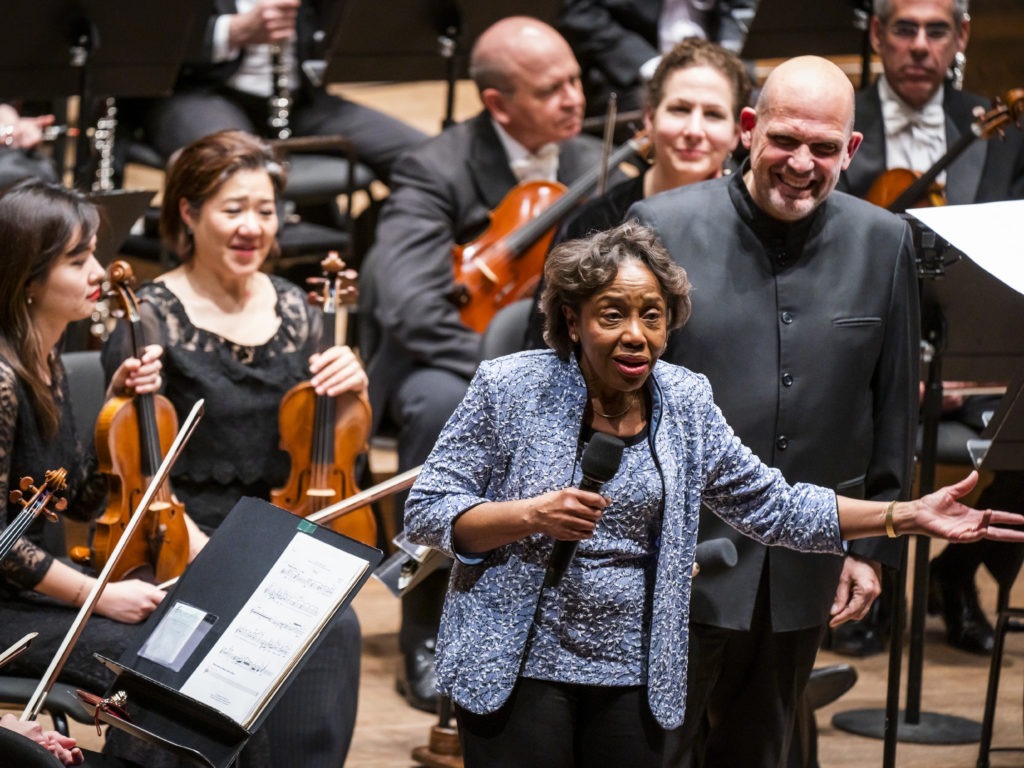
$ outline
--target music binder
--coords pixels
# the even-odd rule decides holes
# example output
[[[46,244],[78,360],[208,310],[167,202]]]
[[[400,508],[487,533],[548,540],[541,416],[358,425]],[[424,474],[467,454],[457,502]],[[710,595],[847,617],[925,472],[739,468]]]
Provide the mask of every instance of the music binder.
[[[325,631],[331,629],[382,558],[381,552],[256,498],[242,498],[155,612],[149,617],[119,660],[96,657],[118,676],[106,695],[124,691],[127,720],[101,707],[98,714],[101,721],[212,768],[228,768],[295,677]]]

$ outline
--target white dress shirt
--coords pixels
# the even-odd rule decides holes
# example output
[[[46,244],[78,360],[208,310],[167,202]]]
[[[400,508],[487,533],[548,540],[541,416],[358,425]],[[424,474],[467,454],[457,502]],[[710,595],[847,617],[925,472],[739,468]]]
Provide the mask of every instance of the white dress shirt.
[[[239,68],[228,81],[228,85],[238,91],[262,97],[270,97],[275,91],[275,82],[272,63],[271,46],[266,44],[248,46],[241,50],[229,47],[229,15],[219,15],[215,22],[213,36],[213,63],[225,62],[242,55],[242,62]],[[289,88],[294,91],[298,86],[298,78],[294,37],[282,46],[282,62],[289,70]],[[256,0],[236,0],[237,13],[244,13],[256,6]]]
[[[886,136],[886,168],[904,168],[922,173],[930,169],[946,152],[946,119],[943,107],[943,89],[939,89],[933,97],[920,110],[916,110],[905,103],[894,91],[883,75],[879,81],[879,93]],[[945,171],[936,180],[944,183]]]
[[[509,159],[510,168],[520,182],[525,181],[539,180],[557,182],[559,145],[553,142],[543,145],[536,153],[532,153],[518,141],[508,134],[500,124],[492,120],[493,125]]]

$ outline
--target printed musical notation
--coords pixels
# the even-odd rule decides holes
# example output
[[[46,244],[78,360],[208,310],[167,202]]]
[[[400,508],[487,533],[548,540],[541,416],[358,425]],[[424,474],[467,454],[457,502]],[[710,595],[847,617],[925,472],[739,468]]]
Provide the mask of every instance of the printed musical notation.
[[[252,595],[183,686],[181,692],[222,712],[246,727],[254,721],[305,651],[329,620],[368,566],[366,561],[303,533],[297,533]]]

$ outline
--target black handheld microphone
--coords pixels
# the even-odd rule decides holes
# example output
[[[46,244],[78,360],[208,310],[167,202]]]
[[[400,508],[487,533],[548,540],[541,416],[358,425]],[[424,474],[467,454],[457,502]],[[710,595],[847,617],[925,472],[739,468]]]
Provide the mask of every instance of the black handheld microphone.
[[[581,460],[581,465],[583,476],[579,489],[590,492],[599,492],[603,484],[612,478],[618,470],[625,445],[619,437],[596,431],[584,450]],[[578,541],[556,541],[549,560],[544,582],[544,588],[558,586],[565,574],[569,564],[575,554]]]
[[[738,554],[733,542],[726,538],[715,538],[699,543],[695,549],[695,559],[693,571],[693,575],[701,574],[710,575],[723,571],[736,565],[738,558]]]

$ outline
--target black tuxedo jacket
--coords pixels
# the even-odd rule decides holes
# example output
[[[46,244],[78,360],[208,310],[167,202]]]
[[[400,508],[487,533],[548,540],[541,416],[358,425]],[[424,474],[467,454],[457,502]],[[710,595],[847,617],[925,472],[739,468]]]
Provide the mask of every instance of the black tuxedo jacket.
[[[518,182],[487,112],[449,128],[435,138],[398,158],[392,169],[391,193],[381,212],[375,242],[364,262],[360,288],[360,343],[366,357],[374,415],[381,415],[393,389],[412,367],[432,367],[451,371],[470,380],[479,362],[480,335],[465,326],[450,298],[454,281],[452,246],[466,243],[484,231],[490,220],[490,213]],[[591,137],[577,137],[561,144],[558,179],[567,184],[600,161],[600,144]]]
[[[671,335],[663,359],[706,375],[714,388],[715,401],[738,436],[762,460],[781,471],[789,482],[813,482],[854,498],[892,499],[909,488],[917,414],[919,315],[912,239],[909,226],[892,214],[842,193],[833,193],[812,216],[781,239],[749,212],[757,209],[743,189],[742,176],[734,176],[686,186],[647,198],[633,206],[627,214],[654,228],[673,258],[686,269],[693,285],[691,320]],[[705,509],[700,519],[699,539],[731,538],[740,554],[736,567],[694,580],[690,620],[727,629],[748,630],[763,578],[769,589],[772,631],[781,632],[825,626],[843,562],[840,557],[765,546],[743,536]],[[899,544],[883,538],[850,542],[850,552],[894,566],[898,563]]]
[[[1024,133],[1010,125],[1004,138],[997,137],[973,142],[946,170],[947,203],[952,204],[982,203],[1024,198]],[[864,197],[877,177],[887,170],[884,122],[878,88],[876,84],[856,95],[855,128],[864,134],[864,139],[850,166],[841,177],[840,188],[859,197]],[[968,133],[976,119],[972,112],[974,107],[981,106],[988,110],[991,104],[981,96],[956,90],[947,85],[944,96],[947,147],[951,147],[962,136]]]
[[[658,24],[664,0],[567,0],[563,6],[556,26],[573,48],[583,71],[583,79],[587,92],[622,91],[639,83],[639,67],[658,54]],[[732,17],[733,10],[754,7],[754,0],[718,0],[706,32],[709,39],[717,41],[742,39],[742,32]]]

